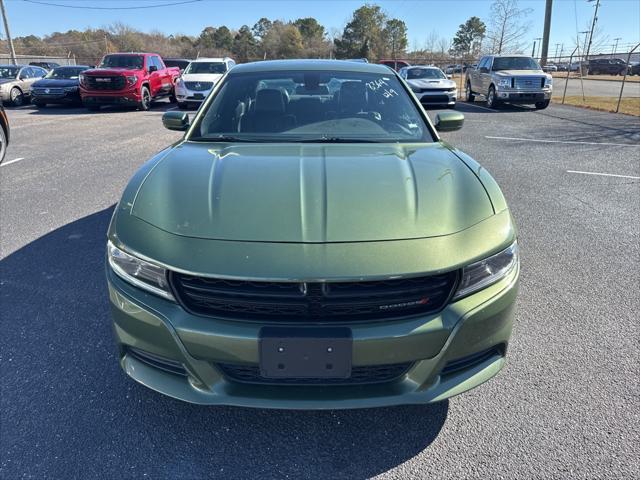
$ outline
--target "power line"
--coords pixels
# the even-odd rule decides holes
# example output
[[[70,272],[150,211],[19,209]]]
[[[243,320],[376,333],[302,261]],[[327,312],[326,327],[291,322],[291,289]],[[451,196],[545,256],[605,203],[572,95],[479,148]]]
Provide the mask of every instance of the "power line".
[[[203,0],[185,0],[169,3],[147,5],[119,7],[104,7],[81,5],[68,5],[56,3],[52,3],[38,0],[23,0],[24,2],[41,5],[74,9],[97,10],[132,10],[141,9],[158,8],[188,4],[201,2]]]

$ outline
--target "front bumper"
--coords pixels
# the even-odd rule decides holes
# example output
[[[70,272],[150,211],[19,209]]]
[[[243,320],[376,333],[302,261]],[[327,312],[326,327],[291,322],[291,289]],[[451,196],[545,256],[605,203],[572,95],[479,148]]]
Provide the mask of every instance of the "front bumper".
[[[176,98],[179,103],[186,103],[201,104],[208,96],[212,89],[207,90],[203,91],[193,91],[179,85],[177,85],[175,89],[175,94]]]
[[[427,92],[414,93],[422,105],[444,105],[451,106],[455,105],[457,97],[457,91],[436,91],[432,92],[426,91]]]
[[[78,91],[70,92],[66,92],[54,94],[50,94],[40,93],[36,90],[32,90],[32,102],[52,103],[59,104],[67,104],[80,103],[81,101],[80,95]]]
[[[498,100],[510,103],[531,104],[551,99],[552,93],[552,89],[534,90],[526,90],[504,89],[498,89],[496,93]]]
[[[120,90],[89,90],[82,88],[80,90],[80,94],[83,104],[88,105],[124,105],[131,106],[138,105],[141,100],[140,92],[136,86],[132,86],[132,87]]]
[[[513,312],[518,282],[518,269],[494,285],[448,305],[439,313],[386,322],[361,323],[350,325],[353,339],[353,367],[411,362],[412,366],[405,374],[389,382],[369,385],[300,386],[296,385],[262,385],[242,383],[226,378],[217,364],[257,366],[260,324],[203,317],[189,314],[177,304],[138,289],[122,280],[107,267],[107,274],[114,331],[118,347],[120,363],[127,374],[140,383],[152,389],[178,399],[198,404],[229,405],[263,408],[315,409],[359,408],[436,402],[476,387],[498,373],[505,363],[504,356],[511,332]],[[443,369],[453,361],[487,351],[494,353],[449,374],[442,374]],[[183,368],[182,376],[134,354],[141,351]]]

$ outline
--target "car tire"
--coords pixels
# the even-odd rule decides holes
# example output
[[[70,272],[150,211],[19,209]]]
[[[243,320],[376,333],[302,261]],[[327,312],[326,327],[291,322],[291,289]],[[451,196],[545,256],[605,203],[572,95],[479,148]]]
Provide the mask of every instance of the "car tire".
[[[489,87],[489,90],[486,99],[488,109],[489,108],[499,108],[500,104],[501,104],[500,100],[497,99],[495,89],[493,85]]]
[[[172,91],[169,96],[169,99],[170,103],[174,104],[177,103],[177,99],[174,91]]]
[[[13,87],[10,92],[10,103],[14,106],[18,107],[24,104],[24,95],[22,91],[17,87]]]
[[[536,110],[540,110],[545,109],[549,106],[550,102],[550,100],[548,99],[543,101],[535,103],[535,106]]]
[[[466,84],[465,85],[465,97],[467,102],[474,102],[475,100],[475,96],[472,91],[470,81],[467,80]]]
[[[0,127],[0,164],[2,163],[5,157],[7,148],[7,142],[6,135],[4,129],[5,128]]]
[[[151,105],[151,95],[148,88],[144,85],[141,89],[140,95],[141,99],[138,105],[138,109],[142,111],[147,111],[150,109]]]

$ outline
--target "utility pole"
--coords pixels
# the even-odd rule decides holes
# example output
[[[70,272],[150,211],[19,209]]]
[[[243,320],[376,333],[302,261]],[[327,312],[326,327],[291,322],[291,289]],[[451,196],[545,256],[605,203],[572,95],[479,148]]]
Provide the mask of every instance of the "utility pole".
[[[2,13],[4,24],[6,34],[9,46],[12,63],[17,66],[17,62],[15,50],[12,38],[10,32],[6,11],[5,12],[4,0],[0,0],[0,8]]]
[[[553,0],[546,0],[545,9],[545,13],[543,34],[542,51],[541,55],[540,62],[542,66],[546,65],[547,61],[551,21],[552,7]]]
[[[535,39],[538,43],[538,55],[537,53],[536,58],[540,59],[540,49],[542,38],[543,37],[539,37]]]
[[[586,60],[585,49],[586,51],[587,37],[590,31],[581,31],[583,32],[579,32],[579,34],[585,34],[584,44],[582,53],[583,55],[583,60]]]
[[[616,37],[618,38],[614,38],[615,42],[612,53],[612,57],[616,55],[615,54],[617,50],[618,43],[621,38],[622,37]]]
[[[536,40],[534,40],[533,45],[531,56],[535,58],[536,46]]]
[[[595,11],[594,14],[592,24],[589,35],[589,40],[586,51],[586,55],[587,61],[589,55],[590,49],[591,47],[593,34],[597,20],[597,15],[600,4],[600,0],[595,0],[596,1]],[[590,3],[594,0],[586,0]]]
[[[554,58],[556,59],[557,62],[558,56],[558,49],[561,44],[560,43],[556,43],[555,46],[556,46]]]

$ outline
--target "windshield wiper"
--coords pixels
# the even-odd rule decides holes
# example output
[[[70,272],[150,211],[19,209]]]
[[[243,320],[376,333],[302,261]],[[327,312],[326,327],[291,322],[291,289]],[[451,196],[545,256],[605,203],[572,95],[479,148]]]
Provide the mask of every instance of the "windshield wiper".
[[[236,143],[245,142],[260,142],[264,140],[256,139],[243,138],[230,135],[216,135],[214,136],[206,136],[198,138],[194,138],[191,140],[206,142],[232,142]]]
[[[372,139],[354,139],[339,137],[317,137],[319,138],[302,139],[298,142],[305,143],[382,143],[381,141]]]

